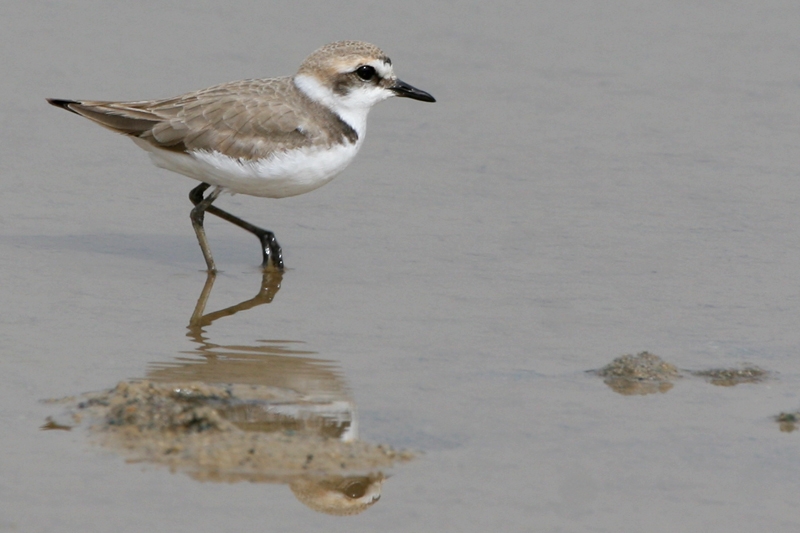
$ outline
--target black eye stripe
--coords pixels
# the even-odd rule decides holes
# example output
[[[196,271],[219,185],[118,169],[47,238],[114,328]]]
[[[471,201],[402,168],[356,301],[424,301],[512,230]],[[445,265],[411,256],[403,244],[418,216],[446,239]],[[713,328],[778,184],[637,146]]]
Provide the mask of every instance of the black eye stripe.
[[[369,81],[373,79],[377,74],[375,68],[369,65],[363,65],[357,68],[355,72],[359,78],[365,81]]]

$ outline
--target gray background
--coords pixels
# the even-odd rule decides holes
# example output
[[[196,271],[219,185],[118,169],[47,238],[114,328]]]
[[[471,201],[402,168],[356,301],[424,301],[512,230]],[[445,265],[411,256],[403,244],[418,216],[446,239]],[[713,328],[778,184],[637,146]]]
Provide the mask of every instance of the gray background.
[[[0,531],[631,531],[799,531],[798,434],[780,433],[771,416],[799,408],[800,230],[798,147],[800,128],[800,6],[795,2],[491,2],[350,2],[5,2],[0,9],[0,181]],[[362,438],[423,451],[424,457],[395,471],[377,505],[355,518],[328,517],[307,509],[282,485],[200,483],[158,467],[132,463],[90,444],[84,432],[43,432],[37,428],[59,408],[39,400],[103,389],[197,349],[184,329],[206,276],[189,219],[188,192],[195,182],[153,167],[132,142],[46,104],[45,97],[125,100],[165,97],[234,79],[289,74],[318,46],[340,38],[372,41],[391,55],[400,78],[437,96],[433,105],[399,99],[379,104],[371,114],[368,138],[356,162],[331,184],[308,195],[279,201],[225,196],[218,204],[277,232],[289,269],[274,302],[217,322],[206,331],[214,344],[254,346],[264,339],[289,339],[339,366],[359,407]],[[686,378],[665,394],[624,398],[587,373],[621,354],[649,350],[686,370],[754,363],[774,373],[768,383],[724,388]],[[222,271],[209,306],[224,307],[253,296],[260,283],[256,242],[244,232],[210,219],[210,242]]]

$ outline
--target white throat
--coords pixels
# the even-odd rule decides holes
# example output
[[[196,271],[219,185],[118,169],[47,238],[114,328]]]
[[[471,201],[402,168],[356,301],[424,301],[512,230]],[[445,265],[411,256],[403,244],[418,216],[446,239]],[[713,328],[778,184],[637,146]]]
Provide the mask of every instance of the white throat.
[[[312,100],[321,104],[328,108],[354,129],[358,136],[357,144],[361,144],[366,133],[367,116],[371,107],[375,102],[368,102],[363,98],[354,97],[350,95],[343,97],[334,93],[330,88],[322,84],[316,77],[305,74],[297,74],[293,79],[295,86]]]

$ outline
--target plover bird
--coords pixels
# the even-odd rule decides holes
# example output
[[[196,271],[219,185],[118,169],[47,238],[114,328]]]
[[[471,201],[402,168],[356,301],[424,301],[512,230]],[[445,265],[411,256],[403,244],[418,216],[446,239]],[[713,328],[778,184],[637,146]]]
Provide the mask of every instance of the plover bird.
[[[49,103],[87,118],[113,131],[129,136],[138,146],[147,151],[156,165],[201,181],[189,194],[192,203],[191,220],[209,271],[217,271],[203,226],[205,212],[211,213],[256,235],[261,243],[264,268],[284,269],[282,252],[273,232],[255,226],[211,204],[224,191],[271,198],[282,198],[306,193],[327,183],[351,162],[363,143],[368,112],[373,105],[392,96],[406,97],[426,102],[435,102],[433,96],[398,79],[394,73],[391,60],[375,45],[356,41],[340,41],[323,46],[306,58],[294,76],[236,81],[162,100],[124,102],[47,99]]]

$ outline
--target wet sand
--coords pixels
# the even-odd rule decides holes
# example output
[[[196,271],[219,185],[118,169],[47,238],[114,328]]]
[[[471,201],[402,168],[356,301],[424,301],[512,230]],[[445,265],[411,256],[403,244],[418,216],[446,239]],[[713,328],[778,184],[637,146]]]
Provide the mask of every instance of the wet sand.
[[[337,3],[279,6],[252,3],[16,4],[0,7],[0,95],[4,97],[0,208],[0,418],[0,531],[581,531],[797,531],[799,527],[796,416],[799,408],[800,224],[797,142],[800,122],[796,34],[800,15],[791,3],[769,2],[689,5],[612,3],[449,5]],[[139,99],[165,97],[231,80],[291,73],[315,47],[342,38],[365,39],[386,49],[402,79],[434,94],[436,105],[393,99],[372,110],[366,142],[354,164],[330,184],[305,196],[278,201],[225,195],[219,205],[278,234],[288,269],[279,280],[261,275],[256,239],[220,221],[208,220],[208,234],[220,272],[210,289],[188,215],[193,181],[155,168],[133,143],[47,105],[44,98]],[[131,453],[106,441],[83,422],[67,432],[73,406],[45,401],[112,390],[149,382],[166,397],[187,387],[217,387],[212,407],[225,412],[215,433],[279,440],[304,433],[309,442],[283,449],[296,454],[291,471],[239,479]],[[651,353],[680,373],[651,393],[620,394],[595,373],[621,356]],[[348,445],[350,420],[358,422],[353,444],[380,458],[383,449],[414,459],[334,468],[311,480],[301,474],[311,445]],[[270,402],[240,399],[252,387],[279,395],[294,409],[255,419],[243,415],[243,404],[270,413]],[[355,496],[371,502],[357,514],[332,516],[313,505]],[[220,445],[206,442],[198,449],[214,454]],[[264,442],[261,457],[281,453]],[[219,403],[227,390],[239,400]]]

